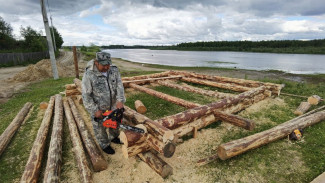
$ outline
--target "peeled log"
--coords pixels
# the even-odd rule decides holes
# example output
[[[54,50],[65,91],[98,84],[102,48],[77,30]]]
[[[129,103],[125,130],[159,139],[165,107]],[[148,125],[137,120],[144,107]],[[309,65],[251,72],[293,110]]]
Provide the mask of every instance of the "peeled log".
[[[60,172],[62,160],[62,142],[63,120],[63,114],[62,97],[59,95],[55,95],[55,110],[53,126],[51,137],[51,139],[49,149],[47,162],[45,171],[44,180],[45,183],[55,182],[59,182],[60,180]]]
[[[225,122],[230,123],[236,126],[241,127],[247,130],[253,130],[255,126],[255,124],[252,120],[248,119],[246,119],[237,115],[230,114],[218,111],[214,111],[214,114],[216,118]]]
[[[19,112],[10,124],[6,129],[1,135],[0,138],[0,155],[1,155],[9,143],[11,139],[19,128],[29,112],[32,106],[32,103],[28,102],[24,105],[24,106]]]
[[[197,119],[201,117],[209,114],[213,112],[213,110],[225,108],[235,105],[239,103],[245,99],[254,97],[254,96],[264,92],[266,88],[262,85],[261,87],[253,89],[235,96],[236,97],[230,97],[210,104],[197,107],[188,110],[174,115],[165,117],[160,119],[156,121],[164,126],[169,129],[174,129]]]
[[[146,113],[147,109],[144,105],[140,100],[136,100],[135,103],[135,105],[136,111],[140,113],[141,114],[142,114]]]
[[[164,71],[166,72],[157,73],[148,75],[144,75],[129,77],[124,77],[123,76],[122,81],[127,81],[138,80],[143,79],[156,78],[165,77],[170,75],[170,71]]]
[[[126,148],[133,146],[137,144],[139,144],[143,142],[147,139],[147,134],[137,133],[132,131],[124,130],[126,131],[121,131],[119,137],[121,141],[122,143],[123,141],[123,146],[126,146]]]
[[[156,91],[148,88],[131,83],[130,82],[130,87],[135,89],[146,93],[150,95],[155,96],[157,97],[173,103],[187,108],[193,108],[199,105],[199,104],[194,103],[190,102],[187,101],[176,97],[165,94],[161,92]]]
[[[298,116],[303,114],[307,111],[308,111],[311,106],[312,105],[308,102],[301,102],[297,109],[295,110],[294,114],[298,115]]]
[[[29,158],[26,164],[21,180],[22,183],[28,183],[37,182],[38,178],[39,178],[39,174],[45,146],[46,144],[46,140],[50,125],[53,112],[54,105],[54,101],[55,97],[53,95],[50,99],[47,109],[45,112],[41,125],[38,131],[37,136],[32,147]]]
[[[127,119],[135,124],[144,124],[150,134],[151,134],[160,140],[165,143],[169,141],[173,141],[174,139],[174,135],[172,131],[158,123],[139,113],[126,106],[124,106],[125,110],[124,115]]]
[[[149,151],[144,153],[138,154],[138,156],[154,170],[163,178],[165,178],[173,173],[173,168],[164,161],[159,157],[155,154]]]
[[[170,142],[166,143],[162,143],[161,141],[150,134],[148,134],[146,141],[150,147],[159,153],[163,155],[168,158],[172,157],[175,151],[176,147],[176,145],[174,143]]]
[[[320,96],[314,95],[308,98],[308,103],[312,105],[318,105],[318,103],[322,100]]]
[[[223,98],[232,97],[235,95],[226,93],[212,91],[210,90],[206,90],[199,88],[188,85],[184,83],[181,85],[180,85],[166,81],[158,81],[159,84],[165,86],[181,90],[189,92],[196,93],[203,95],[219,98]]]
[[[65,92],[65,96],[79,95],[81,95],[81,92],[77,89],[73,89],[69,90],[66,90]]]
[[[143,142],[141,143],[130,147],[122,146],[122,152],[123,156],[127,159],[130,157],[134,156],[140,153],[146,152],[152,148],[145,142]]]
[[[72,115],[71,110],[67,101],[63,101],[65,113],[70,133],[71,140],[73,145],[73,150],[75,155],[75,159],[77,163],[79,171],[81,182],[85,183],[89,182],[93,182],[92,179],[92,173],[90,169],[89,170],[89,165],[87,160],[86,157],[80,137],[75,121]]]
[[[71,108],[74,117],[79,130],[81,136],[85,147],[89,156],[95,172],[101,171],[107,169],[108,165],[107,162],[102,154],[91,134],[86,126],[84,121],[79,112],[73,101],[69,96],[67,99]]]
[[[184,77],[180,80],[184,81],[199,84],[210,86],[226,89],[234,91],[243,92],[251,90],[252,88],[245,87],[240,85],[238,85],[231,83],[219,83],[212,81],[198,79],[194,78]]]
[[[302,129],[312,125],[321,121],[325,119],[325,110],[318,112],[305,116],[301,116],[288,121],[270,129],[250,136],[223,144],[218,147],[217,154],[220,159],[225,160],[235,156],[243,153],[251,149],[253,149],[269,143],[285,137],[290,134],[293,130],[298,129]]]

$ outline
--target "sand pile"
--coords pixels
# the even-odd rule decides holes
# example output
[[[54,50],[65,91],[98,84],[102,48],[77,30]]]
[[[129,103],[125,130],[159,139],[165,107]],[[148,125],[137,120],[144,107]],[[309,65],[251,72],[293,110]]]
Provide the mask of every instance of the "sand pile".
[[[24,70],[15,75],[12,79],[12,80],[16,81],[25,82],[35,81],[53,77],[51,65],[51,61],[48,59],[44,59],[33,65],[30,65]],[[57,62],[57,66],[59,77],[70,77],[74,76],[74,70],[73,66],[64,66],[61,64]]]

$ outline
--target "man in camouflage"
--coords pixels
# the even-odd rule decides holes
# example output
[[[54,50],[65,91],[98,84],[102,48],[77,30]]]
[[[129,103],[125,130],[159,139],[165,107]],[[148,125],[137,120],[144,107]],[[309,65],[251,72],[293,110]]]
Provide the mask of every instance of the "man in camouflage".
[[[110,145],[110,142],[120,143],[118,138],[119,132],[117,129],[113,129],[109,128],[109,132],[107,135],[106,129],[103,125],[94,119],[103,119],[102,113],[107,110],[113,110],[117,108],[123,108],[123,104],[126,100],[124,94],[124,90],[120,74],[117,67],[113,65],[111,61],[110,54],[105,52],[96,52],[96,58],[88,62],[82,81],[82,94],[83,102],[85,107],[91,115],[92,123],[96,138],[101,148],[108,154],[114,154],[115,152]]]

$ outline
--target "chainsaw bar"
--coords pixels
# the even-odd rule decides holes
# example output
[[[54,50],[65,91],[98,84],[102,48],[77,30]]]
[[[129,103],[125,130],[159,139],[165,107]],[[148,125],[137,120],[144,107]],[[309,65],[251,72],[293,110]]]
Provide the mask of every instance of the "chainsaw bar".
[[[133,131],[139,133],[145,133],[145,131],[143,129],[131,126],[121,124],[120,123],[119,128],[125,129],[123,130],[128,130]]]

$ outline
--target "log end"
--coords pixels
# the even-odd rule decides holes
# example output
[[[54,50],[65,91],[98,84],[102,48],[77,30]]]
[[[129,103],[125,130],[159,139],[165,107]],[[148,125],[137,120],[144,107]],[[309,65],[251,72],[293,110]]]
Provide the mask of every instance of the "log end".
[[[163,166],[161,174],[162,178],[164,178],[168,177],[168,176],[173,174],[173,168],[169,165],[167,164]]]
[[[217,150],[217,154],[218,156],[221,160],[225,160],[231,157],[228,157],[226,151],[222,145],[220,145]]]
[[[93,163],[93,169],[95,172],[99,172],[107,169],[108,168],[108,164],[106,160],[104,161],[98,161],[95,163]]]
[[[41,102],[40,105],[40,109],[47,109],[48,105],[48,103],[46,102]]]
[[[177,146],[173,143],[169,143],[167,144],[166,144],[163,150],[164,156],[164,157],[168,158],[172,157],[175,151],[176,147]]]
[[[314,96],[310,96],[308,99],[308,103],[312,105],[318,105],[318,104],[321,99],[322,98],[317,95],[312,95]]]

